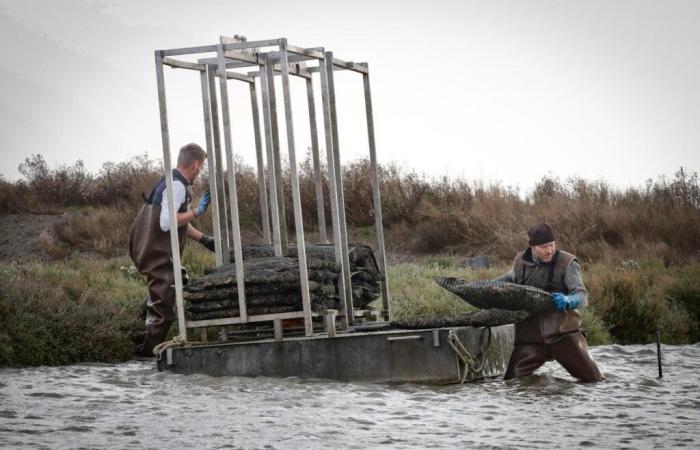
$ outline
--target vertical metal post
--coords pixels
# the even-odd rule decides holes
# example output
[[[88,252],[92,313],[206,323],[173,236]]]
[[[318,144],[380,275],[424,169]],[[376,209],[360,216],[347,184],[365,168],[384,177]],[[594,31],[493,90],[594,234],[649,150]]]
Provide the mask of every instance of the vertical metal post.
[[[343,267],[343,261],[341,247],[339,218],[336,189],[332,138],[330,112],[327,84],[326,65],[324,61],[319,61],[319,71],[320,75],[324,123],[324,134],[326,146],[326,152],[329,182],[329,191],[333,232],[333,239],[336,263]],[[349,321],[346,309],[346,295],[344,271],[341,271],[341,275],[338,279],[338,290],[341,302],[341,310],[343,313],[341,321],[341,327],[346,330],[349,326]]]
[[[658,373],[658,377],[661,378],[663,377],[662,363],[661,348],[660,331],[658,328],[656,331],[656,337],[657,355]]]
[[[230,247],[228,217],[226,206],[226,202],[225,187],[223,171],[223,160],[221,147],[217,95],[216,92],[215,69],[211,66],[207,64],[206,69],[208,84],[211,113],[212,132],[214,151],[214,155],[216,163],[215,169],[216,187],[218,200],[219,228],[220,238],[222,250],[222,263],[227,265],[230,261]]]
[[[316,198],[318,219],[319,235],[319,239],[322,244],[327,242],[325,217],[323,191],[322,186],[322,177],[318,144],[318,137],[315,108],[315,103],[312,79],[307,77],[306,82],[308,107],[311,138],[311,147],[314,173]]]
[[[347,233],[344,197],[342,179],[342,172],[340,160],[337,120],[335,95],[334,90],[333,57],[333,52],[326,52],[325,57],[327,84],[329,104],[331,129],[331,133],[333,144],[334,165],[339,222],[341,249],[343,261],[343,274],[346,284],[346,300],[348,319],[350,325],[354,324],[354,316],[352,300],[352,292],[350,274]]]
[[[266,190],[266,183],[264,171],[264,165],[262,145],[260,131],[259,114],[255,82],[249,83],[255,142],[257,163],[257,171],[259,198],[263,235],[263,239],[266,244],[271,244],[270,226],[269,221],[268,206],[268,202]]]
[[[288,251],[288,228],[286,222],[286,215],[284,201],[284,195],[282,171],[282,166],[280,154],[280,150],[278,124],[276,102],[274,75],[274,62],[270,62],[266,60],[265,65],[268,93],[272,142],[273,144],[274,171],[277,201],[277,206],[280,228],[280,244],[282,251],[282,255],[287,255]]]
[[[281,39],[279,47],[280,51],[280,63],[282,75],[282,84],[285,113],[287,141],[289,157],[294,219],[295,223],[295,232],[297,244],[298,259],[305,329],[305,336],[313,336],[313,326],[311,314],[310,296],[304,237],[303,220],[295,151],[292,111],[289,78],[289,70],[287,56],[287,39]]]
[[[221,102],[225,149],[226,156],[230,206],[233,236],[233,241],[236,269],[236,275],[240,317],[242,323],[247,322],[247,314],[244,281],[244,270],[241,243],[239,215],[235,177],[235,170],[231,138],[229,108],[226,73],[226,65],[224,52],[222,44],[218,44],[217,47]]]
[[[390,313],[389,304],[388,275],[386,269],[386,260],[381,203],[376,152],[372,104],[369,77],[368,72],[363,75],[364,92],[369,145],[371,174],[371,181],[373,200],[375,227],[378,244],[378,265],[383,277],[381,284],[382,303],[384,311],[385,320],[389,320]]]
[[[223,265],[219,209],[219,200],[217,188],[216,167],[218,164],[215,153],[213,149],[211,123],[211,110],[209,96],[209,89],[207,75],[205,71],[201,71],[200,76],[202,95],[204,123],[205,130],[206,148],[208,156],[209,185],[212,204],[212,224],[214,236],[215,250],[215,261],[217,267]]]
[[[269,94],[269,86],[267,80],[267,71],[265,67],[260,67],[260,80],[263,116],[263,120],[266,142],[267,167],[268,175],[267,179],[270,196],[270,210],[272,218],[272,235],[275,252],[276,257],[282,256],[281,237],[279,218],[277,195],[277,181],[275,175],[275,168],[274,147],[272,135],[272,129],[270,113]]]
[[[163,152],[163,161],[164,165],[170,226],[170,236],[175,285],[176,303],[179,333],[180,338],[187,342],[187,331],[185,323],[183,294],[182,293],[182,279],[178,232],[176,213],[176,209],[174,205],[172,165],[171,161],[169,135],[163,65],[163,51],[155,51],[155,58],[161,129],[161,133]]]

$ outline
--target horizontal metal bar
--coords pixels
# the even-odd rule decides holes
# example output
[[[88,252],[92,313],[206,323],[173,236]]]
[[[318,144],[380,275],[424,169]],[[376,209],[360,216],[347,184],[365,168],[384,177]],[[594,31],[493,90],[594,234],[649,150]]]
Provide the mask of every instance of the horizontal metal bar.
[[[259,64],[251,64],[246,62],[234,61],[226,61],[226,69],[237,68],[241,68],[255,66]],[[218,58],[214,57],[215,58],[202,58],[197,61],[200,63],[205,64],[210,66],[214,66],[218,68]]]
[[[334,71],[341,70],[348,70],[364,74],[368,73],[367,63],[349,63],[341,61],[340,65],[336,64],[337,59],[333,58],[334,67]],[[305,70],[311,73],[316,73],[320,71],[320,67],[310,67]]]
[[[162,56],[175,56],[180,55],[201,53],[216,52],[216,45],[209,45],[207,46],[203,46],[191,47],[160,50],[156,51],[156,53],[161,52]]]
[[[225,51],[224,54],[227,59],[231,59],[239,61],[245,62],[252,65],[257,65],[261,64],[261,58],[256,55],[244,53],[237,51]]]
[[[279,45],[281,39],[277,39],[265,40],[251,41],[247,41],[223,44],[224,51],[231,50],[238,50],[250,48],[263,47],[275,46]]]
[[[289,66],[289,73],[293,75],[301,77],[307,79],[311,79],[311,73],[308,68],[303,68],[298,65],[294,64]],[[252,72],[247,72],[247,76],[257,77],[261,76],[259,71],[254,71]],[[274,71],[281,74],[281,69],[279,65],[274,65]]]
[[[233,79],[250,83],[254,83],[255,82],[255,78],[245,74],[242,74],[234,72],[228,72],[227,70],[226,74],[226,78],[229,79]],[[221,74],[220,71],[216,70],[216,76],[220,78]]]
[[[295,55],[289,56],[288,54],[288,63],[294,63],[308,61],[313,61],[317,59],[313,57],[305,55]],[[264,53],[265,57],[270,61],[277,62],[281,60],[282,54],[276,50],[272,52]]]
[[[323,53],[324,49],[323,47],[311,48],[304,48],[293,46],[288,46],[287,51],[294,54],[308,56],[320,60],[324,59]]]
[[[169,57],[163,57],[163,64],[174,68],[191,69],[189,70],[205,71],[207,67],[203,64],[177,60]]]
[[[365,63],[361,63],[347,62],[333,57],[333,64],[334,66],[364,74],[368,74],[368,70]]]
[[[243,323],[239,317],[231,317],[233,318],[210,319],[206,320],[186,321],[186,328],[192,328],[214,326],[234,325]],[[245,323],[267,321],[271,321],[275,319],[283,319],[302,318],[304,315],[303,311],[295,311],[294,312],[258,315],[248,316]],[[318,317],[318,314],[313,314],[313,317]]]
[[[397,341],[416,340],[421,340],[423,337],[420,335],[411,335],[409,336],[403,336],[387,337],[387,341]]]

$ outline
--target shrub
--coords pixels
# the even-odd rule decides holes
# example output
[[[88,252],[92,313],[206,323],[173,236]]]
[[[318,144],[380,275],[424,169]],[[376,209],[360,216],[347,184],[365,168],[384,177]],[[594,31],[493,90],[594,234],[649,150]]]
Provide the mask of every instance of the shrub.
[[[582,326],[585,331],[588,344],[592,346],[601,345],[607,345],[614,342],[613,338],[610,333],[607,324],[599,317],[594,308],[589,307],[581,310],[582,320]]]
[[[106,262],[74,259],[60,264],[0,267],[0,283],[3,287],[0,291],[0,366],[50,365],[67,364],[85,361],[117,362],[129,359],[133,355],[134,343],[142,331],[143,325],[137,317],[137,309],[143,298],[144,286],[140,280],[129,279],[122,274],[118,267],[124,264],[124,260]]]
[[[680,315],[691,322],[688,332],[690,342],[696,342],[700,341],[700,269],[697,265],[680,268],[680,276],[673,281],[667,292],[667,296],[670,303],[680,309]]]
[[[53,257],[64,258],[76,251],[83,252],[94,252],[106,257],[111,257],[125,254],[128,246],[131,216],[135,215],[126,208],[122,210],[111,208],[98,208],[87,210],[64,216],[53,224],[51,235],[44,235],[40,241],[44,250]],[[125,222],[125,216],[130,217]]]
[[[590,181],[575,177],[563,181],[551,175],[544,176],[526,196],[515,189],[495,184],[489,186],[461,179],[429,178],[394,164],[387,164],[379,169],[384,226],[387,230],[387,244],[391,249],[416,253],[458,252],[466,255],[485,254],[507,260],[526,244],[525,232],[528,226],[542,220],[553,224],[560,247],[577,254],[581,260],[594,261],[647,257],[661,258],[667,266],[698,260],[700,246],[700,183],[697,175],[681,167],[671,179],[664,177],[648,181],[644,187],[632,187],[625,190],[614,189],[603,180]],[[105,163],[98,174],[85,173],[82,162],[50,169],[41,155],[33,155],[19,166],[25,179],[12,183],[0,179],[0,212],[43,211],[87,206],[119,208],[127,215],[135,214],[154,182],[163,173],[160,166],[142,154],[122,163]],[[347,163],[342,169],[347,223],[350,228],[372,226],[374,222],[370,164],[366,158]],[[258,197],[257,171],[240,160],[235,160],[239,212],[242,228],[251,236],[261,237],[261,215]],[[310,232],[318,228],[313,165],[308,152],[298,169],[304,227]],[[286,219],[290,233],[295,232],[289,166],[283,162],[283,185]],[[330,203],[327,170],[321,166],[326,222],[330,229]],[[195,198],[206,186],[206,181],[195,182]],[[212,232],[207,220],[201,222],[205,231]],[[200,178],[206,180],[206,170]]]
[[[639,269],[626,270],[621,268],[616,269],[604,264],[597,264],[584,271],[584,279],[589,290],[591,307],[603,321],[616,343],[640,343],[653,342],[657,328],[661,331],[663,342],[674,343],[685,343],[697,340],[698,328],[698,318],[692,312],[693,299],[700,291],[697,287],[697,278],[700,268],[697,264],[681,268],[672,267],[666,268],[661,260],[642,260]]]

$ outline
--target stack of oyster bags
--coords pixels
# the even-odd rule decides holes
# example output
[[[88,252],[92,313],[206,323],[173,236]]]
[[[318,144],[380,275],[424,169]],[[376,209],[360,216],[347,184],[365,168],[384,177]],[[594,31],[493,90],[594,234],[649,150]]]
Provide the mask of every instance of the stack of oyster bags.
[[[243,247],[245,291],[247,315],[256,315],[289,312],[302,310],[301,288],[296,247],[291,246],[286,257],[274,257],[274,247],[268,245],[249,245]],[[235,263],[206,270],[204,276],[193,280],[183,288],[184,293],[186,316],[190,321],[240,316]],[[306,251],[309,286],[312,310],[318,312],[328,309],[341,309],[338,287],[340,275],[340,265],[336,263],[333,245],[306,245]],[[353,305],[354,309],[363,309],[380,295],[380,283],[383,279],[371,248],[364,245],[349,244],[349,252]],[[232,251],[231,260],[235,257]]]

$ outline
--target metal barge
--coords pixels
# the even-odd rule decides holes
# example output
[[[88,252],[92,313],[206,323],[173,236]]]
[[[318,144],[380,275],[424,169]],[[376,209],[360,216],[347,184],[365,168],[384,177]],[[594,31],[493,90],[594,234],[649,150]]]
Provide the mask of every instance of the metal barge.
[[[280,340],[269,339],[238,343],[219,343],[187,347],[167,348],[158,359],[158,369],[184,374],[201,373],[216,376],[320,378],[347,381],[391,383],[408,382],[438,384],[462,383],[490,377],[502,376],[512,348],[513,325],[491,328],[478,328],[466,327],[453,329],[403,330],[338,333],[334,338],[321,334],[310,337],[293,337]],[[459,349],[457,342],[461,343],[465,349]]]
[[[164,66],[199,73],[212,205],[212,221],[217,266],[235,261],[238,316],[205,320],[186,320],[184,306],[178,236],[175,226],[170,230],[179,336],[159,349],[157,368],[185,374],[204,373],[216,376],[254,376],[327,378],[348,381],[444,383],[466,381],[503,374],[512,347],[513,327],[438,329],[411,331],[389,329],[390,301],[384,239],[368,64],[343,61],[322,47],[305,48],[289,45],[285,38],[255,41],[221,36],[218,44],[156,51],[155,57],[164,162],[170,223],[176,223]],[[284,198],[275,77],[281,81],[291,193],[302,303],[301,311],[259,315],[248,315],[234,163],[228,81],[248,86],[256,155],[262,242],[274,246],[276,257],[286,256],[289,247]],[[338,70],[362,76],[368,139],[372,197],[372,213],[375,223],[377,264],[381,273],[381,308],[359,311],[353,308],[348,242],[338,132],[334,74]],[[306,258],[306,246],[297,165],[290,78],[301,79],[305,83],[315,187],[319,243],[332,242],[340,273],[336,284],[341,308],[320,314],[312,312]],[[328,239],[325,220],[323,184],[315,99],[320,87],[332,236]],[[285,333],[284,323],[294,319],[302,323],[301,336]],[[228,341],[233,328],[253,335],[248,340]],[[220,342],[204,342],[211,327],[219,329]],[[271,336],[255,332],[266,326]],[[199,343],[191,338],[199,330]]]

